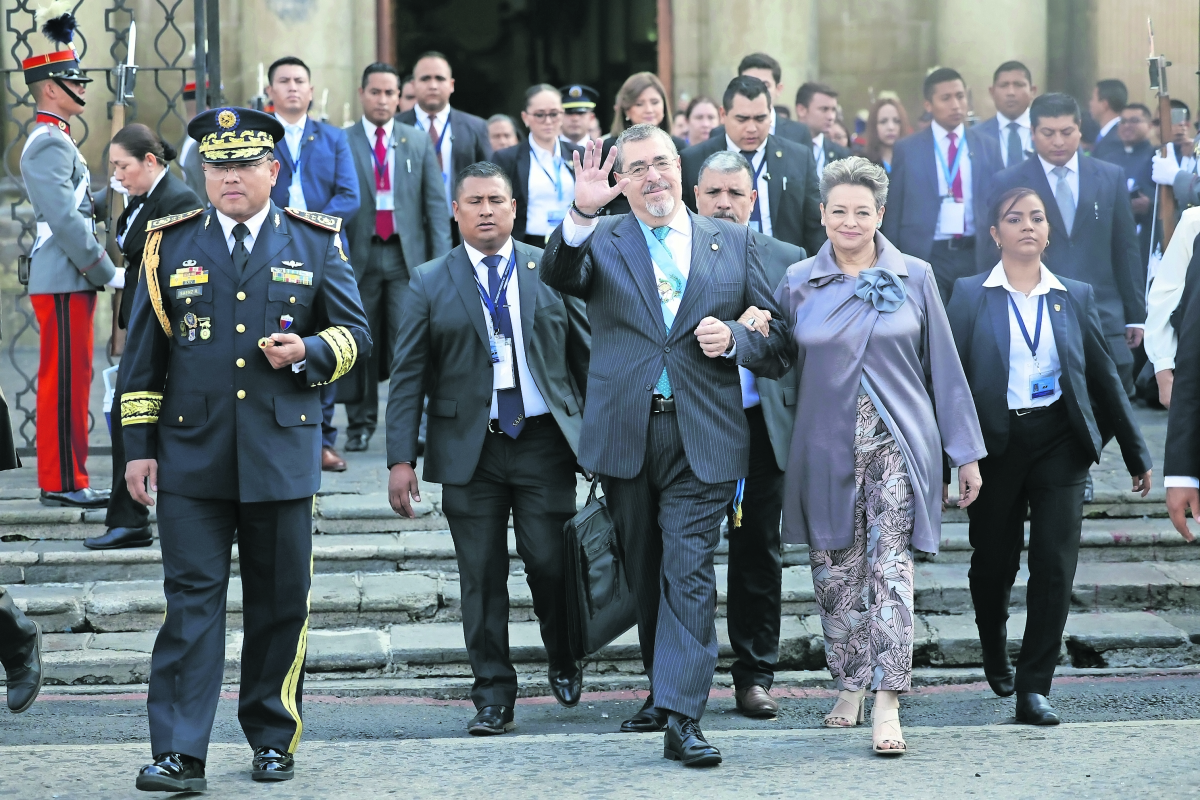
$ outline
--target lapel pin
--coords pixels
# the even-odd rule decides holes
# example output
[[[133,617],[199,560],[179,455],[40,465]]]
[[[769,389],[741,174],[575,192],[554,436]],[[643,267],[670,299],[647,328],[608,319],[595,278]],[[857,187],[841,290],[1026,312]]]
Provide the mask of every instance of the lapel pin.
[[[407,142],[407,138],[406,137],[402,137],[400,141],[402,142],[400,143],[405,143]]]
[[[205,231],[209,225],[211,221],[211,215],[207,215],[205,219],[204,227]]]
[[[532,270],[536,268],[536,263],[533,261],[529,261],[527,264],[527,268]]]
[[[775,155],[778,159],[782,157],[782,152],[781,150],[777,150],[776,152],[775,150]]]
[[[719,250],[719,245],[716,243],[712,243],[711,248],[714,252],[715,251]]]
[[[280,225],[280,218],[279,214],[276,213],[274,216],[274,224],[277,229]]]
[[[1053,307],[1056,312],[1061,311],[1061,305],[1056,303],[1055,303]]]

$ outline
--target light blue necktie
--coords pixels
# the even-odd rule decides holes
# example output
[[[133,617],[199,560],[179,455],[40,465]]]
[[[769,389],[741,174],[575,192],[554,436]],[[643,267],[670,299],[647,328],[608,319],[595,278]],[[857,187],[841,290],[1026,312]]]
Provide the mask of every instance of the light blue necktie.
[[[1067,179],[1069,169],[1064,166],[1053,167],[1052,171],[1058,178],[1055,190],[1055,196],[1064,224],[1067,235],[1071,234],[1076,211],[1076,202]]]
[[[665,246],[664,241],[670,230],[669,225],[651,229],[639,220],[639,224],[642,228],[652,259],[680,295],[682,295],[687,280],[679,270],[670,252]],[[672,389],[665,366],[655,388],[656,392],[667,398],[672,397]],[[664,298],[660,291],[660,298],[662,311],[667,333],[669,334],[674,320],[674,312],[668,307],[668,298]]]

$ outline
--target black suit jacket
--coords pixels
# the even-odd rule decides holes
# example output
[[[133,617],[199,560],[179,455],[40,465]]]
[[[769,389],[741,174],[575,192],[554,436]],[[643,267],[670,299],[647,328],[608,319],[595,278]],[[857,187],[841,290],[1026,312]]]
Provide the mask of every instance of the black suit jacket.
[[[485,120],[452,107],[449,114],[452,159],[451,172],[451,184],[460,171],[471,164],[491,159],[492,153]],[[419,106],[397,115],[396,119],[404,124],[418,127],[422,134],[429,136],[423,127],[417,125],[417,113]],[[422,114],[422,122],[428,123],[427,115]]]
[[[832,141],[828,135],[822,137],[822,148],[824,151],[826,165],[835,161],[849,157],[853,153],[850,149],[842,146]],[[811,152],[812,147],[810,138],[809,148]]]
[[[583,468],[614,478],[634,478],[643,468],[654,387],[666,367],[676,402],[677,422],[689,465],[701,481],[714,484],[743,478],[748,472],[749,430],[743,411],[738,364],[764,377],[779,378],[791,367],[797,350],[768,285],[757,244],[748,227],[689,214],[692,226],[691,266],[687,283],[671,332],[666,331],[652,260],[642,231],[634,215],[599,218],[589,238],[579,248],[565,245],[561,225],[551,237],[541,264],[542,280],[563,292],[585,300],[594,336],[579,457]],[[734,337],[737,358],[705,357],[692,332],[707,315],[727,322]],[[750,305],[771,311],[770,336],[765,338],[735,322]]]
[[[1105,336],[1123,335],[1127,324],[1143,323],[1145,319],[1144,295],[1146,279],[1124,171],[1113,164],[1081,154],[1079,158],[1079,194],[1073,228],[1068,234],[1040,158],[1036,156],[995,176],[990,203],[994,203],[1007,190],[1019,186],[1034,189],[1043,200],[1051,226],[1049,245],[1043,254],[1043,263],[1057,276],[1084,282],[1093,287]],[[993,265],[999,258],[998,252],[988,236]]]
[[[942,199],[939,193],[938,168],[934,136],[931,127],[896,142],[894,149],[886,213],[883,222],[883,234],[904,253],[929,262],[936,233]],[[999,257],[989,233],[993,178],[1003,167],[997,141],[973,128],[967,128],[965,134],[971,166],[972,204],[975,230],[977,270],[981,272],[994,266]]]
[[[765,156],[768,160],[763,172],[767,176],[769,208],[773,237],[803,248],[808,252],[816,252],[826,239],[825,229],[821,223],[819,181],[811,151],[795,143],[770,135],[767,140]],[[700,168],[707,157],[727,148],[726,136],[722,134],[684,151],[682,157],[683,199],[690,209],[696,210],[695,190]]]
[[[405,304],[405,321],[397,342],[386,412],[388,466],[417,460],[417,441],[425,396],[428,400],[424,479],[437,484],[466,485],[474,474],[486,436],[492,395],[493,378],[487,326],[469,257],[462,245],[414,270]],[[543,284],[536,269],[543,251],[514,240],[515,276],[519,290],[522,341],[529,369],[550,412],[572,449],[578,453],[590,348],[590,330],[581,302]]]
[[[147,236],[146,226],[152,220],[201,208],[205,205],[191,188],[185,182],[168,171],[161,181],[149,194],[133,223],[133,228],[127,232],[121,250],[125,260],[126,279],[119,309],[118,323],[121,328],[126,328],[132,312],[134,295],[141,273],[141,264]],[[117,224],[118,228],[129,216],[128,202]]]
[[[516,215],[512,234],[515,239],[520,239],[526,235],[528,187],[531,167],[530,160],[531,146],[527,140],[518,144],[501,150],[494,153],[492,160],[506,172],[513,185],[513,196],[517,202]],[[572,153],[578,152],[582,158],[585,148],[559,140],[559,153],[574,178]]]
[[[1128,470],[1138,476],[1151,468],[1151,456],[1140,433],[1102,331],[1092,287],[1075,280],[1060,278],[1067,291],[1051,288],[1046,300],[1061,368],[1061,401],[1065,403],[1071,428],[1080,447],[1098,462],[1106,438],[1116,435]],[[999,455],[1007,449],[1010,418],[1007,399],[1010,349],[1010,311],[1007,291],[1002,287],[983,287],[987,273],[957,280],[947,312],[958,352],[974,399],[988,455]]]
[[[1178,319],[1178,343],[1171,402],[1169,409],[1163,475],[1168,476],[1200,477],[1200,299],[1200,291],[1196,291],[1194,278],[1200,278],[1196,256],[1189,267],[1184,294],[1172,318],[1173,323]]]
[[[777,115],[774,136],[797,143],[811,150],[812,141],[810,132],[806,124]],[[709,135],[709,142],[714,138],[723,140],[725,133],[724,125],[714,128]],[[703,144],[699,142],[696,146]]]

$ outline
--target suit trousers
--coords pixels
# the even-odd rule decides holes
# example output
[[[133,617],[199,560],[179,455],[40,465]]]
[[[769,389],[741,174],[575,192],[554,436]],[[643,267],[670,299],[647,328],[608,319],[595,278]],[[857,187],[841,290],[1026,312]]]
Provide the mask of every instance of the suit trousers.
[[[34,623],[17,607],[5,587],[0,586],[0,664],[7,669],[8,665],[21,665],[28,658],[36,639],[37,629]]]
[[[130,494],[125,479],[126,459],[120,415],[118,412],[114,416],[111,433],[113,477],[112,489],[106,513],[105,523],[107,528],[127,527],[139,528],[149,524],[149,512],[147,507],[135,501]],[[114,395],[116,399],[113,403],[119,407],[124,385],[123,373],[126,369],[127,360],[123,359],[118,369]]]
[[[781,576],[780,529],[784,479],[784,472],[778,468],[761,405],[744,410],[750,429],[750,469],[744,488],[741,526],[735,529],[731,521],[729,528],[727,619],[729,637],[736,659],[731,668],[735,688],[742,689],[755,685],[770,689],[778,656],[781,613]]]
[[[687,460],[675,413],[650,414],[645,460],[640,474],[630,479],[601,476],[629,580],[637,602],[639,640],[656,707],[696,719],[703,717],[719,652],[715,625],[716,593],[714,554],[720,538],[720,523],[733,496],[736,482],[704,483],[694,473]]]
[[[955,280],[976,274],[978,270],[976,262],[974,237],[964,237],[963,239],[935,240],[932,244],[930,262],[944,307],[949,304]]]
[[[514,706],[517,694],[517,678],[509,654],[509,560],[507,542],[508,521],[511,512],[517,551],[521,557],[550,666],[570,669],[572,664],[567,641],[566,596],[563,525],[576,513],[575,455],[550,415],[530,418],[518,438],[487,432],[477,467],[468,484],[442,486],[442,504],[451,532],[458,562],[464,635],[474,678],[471,697],[477,709],[491,705]]]
[[[384,242],[372,236],[365,272],[358,284],[373,341],[375,342],[368,360],[364,396],[360,402],[346,404],[348,419],[347,435],[351,437],[362,434],[370,437],[377,427],[379,411],[378,387],[381,375],[390,375],[393,353],[401,322],[404,300],[409,288],[409,275],[398,236]]]
[[[158,524],[162,550],[167,611],[153,648],[147,703],[152,753],[179,752],[205,761],[225,667],[226,602],[229,586],[231,549],[236,531],[238,539],[244,637],[242,646],[238,720],[251,747],[270,747],[294,753],[302,732],[301,705],[308,624],[312,561],[312,498],[257,503],[195,498],[160,491],[158,495]]]
[[[94,291],[56,294],[37,294],[29,296],[40,329],[40,353],[36,410],[36,431],[38,484],[43,491],[68,492],[90,487],[89,478],[86,468],[88,449],[88,408],[93,369],[93,322],[96,300]]]
[[[1092,460],[1074,438],[1063,399],[1046,409],[1019,416],[1011,410],[1008,448],[979,461],[983,487],[977,500],[968,508],[970,540],[974,550],[969,571],[969,581],[981,642],[1005,640],[1010,595],[1020,564],[1027,508],[1030,527],[1028,556],[1029,578],[1026,592],[1028,616],[1016,672],[1016,690],[1049,695],[1069,609],[1080,544],[1084,482]]]

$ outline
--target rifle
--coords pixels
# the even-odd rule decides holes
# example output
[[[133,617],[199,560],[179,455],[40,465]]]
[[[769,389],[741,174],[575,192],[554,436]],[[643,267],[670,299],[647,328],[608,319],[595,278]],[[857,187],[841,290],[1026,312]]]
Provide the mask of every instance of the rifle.
[[[132,98],[134,79],[137,68],[135,62],[136,23],[131,21],[129,30],[126,62],[115,66],[116,89],[111,116],[110,142],[125,125],[127,101]],[[124,196],[111,189],[113,170],[110,165],[107,171],[109,179],[108,195],[107,238],[106,248],[118,270],[123,268],[123,255],[117,242],[116,224],[125,208]],[[126,332],[119,327],[119,310],[124,289],[116,289],[113,294],[112,305],[112,333],[109,347],[111,356],[120,356],[124,349]]]
[[[1150,83],[1150,87],[1157,92],[1159,111],[1160,137],[1161,143],[1160,156],[1166,158],[1170,151],[1168,145],[1171,140],[1172,118],[1172,108],[1167,83],[1167,69],[1171,64],[1164,55],[1154,56],[1154,34],[1152,20],[1148,17],[1148,23],[1150,50],[1148,59]],[[1164,253],[1175,230],[1176,204],[1172,186],[1158,186],[1159,193],[1157,205],[1159,219],[1162,226],[1161,249]]]

